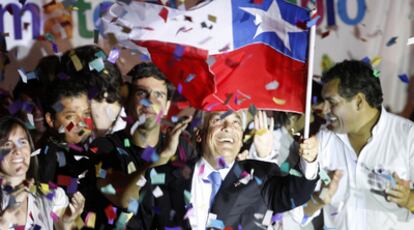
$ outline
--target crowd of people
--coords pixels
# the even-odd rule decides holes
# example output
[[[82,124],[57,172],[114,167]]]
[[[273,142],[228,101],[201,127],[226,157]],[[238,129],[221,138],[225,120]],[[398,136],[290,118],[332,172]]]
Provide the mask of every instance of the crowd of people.
[[[36,78],[19,82],[12,93],[1,91],[0,126],[0,229],[264,229],[319,229],[315,220],[322,216],[323,229],[412,229],[414,225],[414,122],[386,111],[382,104],[383,96],[379,79],[375,77],[371,66],[361,61],[347,60],[336,64],[322,76],[322,84],[314,83],[313,119],[310,138],[303,139],[304,115],[290,112],[262,111],[235,111],[211,112],[190,110],[186,115],[179,116],[168,114],[176,96],[174,87],[152,62],[144,62],[134,66],[127,74],[132,81],[125,83],[117,65],[107,59],[107,54],[98,46],[89,45],[69,50],[61,56],[43,57],[35,69]],[[412,116],[412,106],[407,105],[402,115]],[[4,69],[8,59],[1,58],[0,69]],[[7,51],[4,42],[0,42],[2,54]]]

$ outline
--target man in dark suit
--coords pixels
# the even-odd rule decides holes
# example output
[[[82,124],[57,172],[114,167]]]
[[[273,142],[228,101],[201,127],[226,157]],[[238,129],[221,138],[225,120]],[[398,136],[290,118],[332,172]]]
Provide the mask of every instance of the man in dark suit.
[[[201,145],[202,156],[194,162],[180,163],[171,163],[149,170],[146,174],[146,183],[140,192],[140,204],[138,212],[128,223],[128,229],[165,229],[177,227],[184,229],[198,229],[215,228],[222,229],[226,227],[249,229],[262,229],[271,224],[272,214],[283,212],[294,208],[305,203],[310,197],[316,186],[318,166],[315,161],[317,154],[317,140],[313,138],[305,140],[300,149],[301,160],[299,164],[295,167],[297,171],[300,167],[305,176],[281,176],[279,167],[275,164],[250,160],[237,162],[236,157],[242,145],[243,131],[240,113],[225,114],[215,112],[206,114],[203,126],[197,138]],[[265,116],[261,123],[262,129],[266,119]]]

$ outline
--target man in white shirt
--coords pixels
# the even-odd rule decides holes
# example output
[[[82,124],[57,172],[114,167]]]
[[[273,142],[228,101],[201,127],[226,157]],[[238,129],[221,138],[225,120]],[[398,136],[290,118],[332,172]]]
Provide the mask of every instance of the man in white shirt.
[[[147,183],[141,190],[140,197],[142,201],[137,215],[132,218],[128,224],[128,229],[162,229],[176,227],[198,229],[231,227],[235,229],[255,229],[266,228],[271,225],[273,214],[291,209],[304,203],[308,200],[316,185],[318,166],[315,160],[317,156],[317,143],[316,138],[310,138],[301,145],[301,159],[299,164],[304,176],[300,177],[292,176],[280,177],[280,168],[275,164],[250,160],[237,162],[235,159],[242,145],[242,136],[243,132],[241,118],[239,111],[230,114],[215,112],[206,115],[204,124],[198,139],[201,144],[202,155],[196,162],[172,163],[150,170],[146,176]],[[217,187],[216,179],[212,179],[212,174],[217,175],[219,182]],[[298,171],[300,167],[295,167]]]
[[[331,229],[414,229],[414,193],[410,187],[414,177],[414,124],[410,121],[387,112],[382,106],[382,92],[379,79],[369,65],[359,61],[345,61],[336,65],[325,74],[322,79],[324,83],[322,94],[324,101],[324,107],[323,111],[329,124],[328,128],[335,132],[344,145],[348,154],[342,155],[346,168],[345,174],[342,178],[337,192],[333,197],[334,201],[324,207],[325,228]],[[320,159],[325,162],[329,159]],[[334,152],[331,157],[335,158]]]

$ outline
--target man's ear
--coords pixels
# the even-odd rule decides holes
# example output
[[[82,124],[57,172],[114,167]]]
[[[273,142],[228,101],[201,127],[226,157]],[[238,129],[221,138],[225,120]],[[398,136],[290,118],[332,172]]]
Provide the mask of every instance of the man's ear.
[[[165,110],[163,115],[166,116],[168,114],[170,106],[171,106],[171,100],[167,100],[166,107],[165,105]]]
[[[357,111],[359,111],[364,108],[363,107],[366,102],[366,98],[364,94],[359,92],[359,93],[356,94],[353,99],[354,101],[355,106]]]
[[[46,122],[50,128],[54,128],[54,123],[53,125],[54,119],[53,120],[52,116],[50,112],[46,112],[45,116]]]

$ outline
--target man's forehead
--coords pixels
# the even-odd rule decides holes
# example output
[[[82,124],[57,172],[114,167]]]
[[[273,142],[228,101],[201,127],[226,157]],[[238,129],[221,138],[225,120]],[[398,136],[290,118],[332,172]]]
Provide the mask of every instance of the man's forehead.
[[[235,117],[241,120],[242,118],[242,111],[215,111],[213,112],[208,112],[207,114],[208,120],[216,116],[220,116],[224,119],[228,117],[231,118]]]
[[[332,80],[327,82],[323,85],[322,92],[322,97],[325,99],[331,97],[333,97],[338,94],[339,79],[334,79]]]

